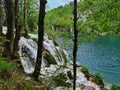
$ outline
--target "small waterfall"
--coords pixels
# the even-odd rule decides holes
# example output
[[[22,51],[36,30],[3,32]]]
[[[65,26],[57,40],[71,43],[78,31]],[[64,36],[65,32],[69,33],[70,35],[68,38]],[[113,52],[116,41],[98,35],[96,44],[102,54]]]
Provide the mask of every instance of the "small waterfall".
[[[21,37],[19,43],[19,51],[21,62],[23,66],[26,73],[32,73],[34,70],[35,63],[37,54],[37,45],[35,41],[31,39],[27,39],[23,37]],[[44,47],[43,55],[42,60],[42,67],[43,67],[48,64],[56,64],[60,65],[64,63],[66,60],[66,56],[67,58],[66,52],[59,47],[57,45],[56,47],[53,41],[49,39],[47,34],[45,34],[44,39],[43,45]],[[37,35],[35,34],[29,34],[31,38],[37,38]]]

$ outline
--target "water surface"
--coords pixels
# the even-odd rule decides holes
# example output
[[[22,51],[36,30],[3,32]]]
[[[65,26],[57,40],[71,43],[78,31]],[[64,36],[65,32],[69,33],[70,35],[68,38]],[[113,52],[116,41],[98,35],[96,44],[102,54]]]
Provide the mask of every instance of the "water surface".
[[[77,59],[78,63],[86,66],[93,72],[99,72],[103,74],[104,78],[105,81],[109,83],[119,83],[120,85],[120,37],[118,36],[98,36],[96,40],[85,43],[83,43],[80,47],[79,45],[78,52],[78,56],[77,54],[78,58]]]
[[[104,81],[111,84],[111,83],[115,83],[120,84],[120,36],[98,36],[96,39],[88,42],[84,43],[83,44],[78,46],[77,61],[77,63],[82,65],[87,66],[92,73],[100,72],[104,77]],[[71,57],[72,55],[72,49],[67,52],[69,53]],[[72,42],[70,41],[69,41],[68,44]],[[59,41],[61,42],[60,39]],[[79,43],[81,43],[80,41]],[[72,45],[71,43],[70,45]]]

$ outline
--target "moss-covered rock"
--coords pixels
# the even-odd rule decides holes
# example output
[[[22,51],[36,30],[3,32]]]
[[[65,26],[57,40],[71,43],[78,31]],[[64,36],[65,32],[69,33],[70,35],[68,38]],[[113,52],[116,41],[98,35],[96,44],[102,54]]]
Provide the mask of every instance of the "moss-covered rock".
[[[37,44],[38,43],[38,39],[37,38],[33,38],[33,42],[34,40]]]
[[[71,71],[67,71],[67,76],[70,78],[68,79],[73,79],[73,76]]]
[[[56,86],[61,86],[70,87],[72,85],[70,84],[72,83],[66,82],[67,78],[66,74],[62,73],[59,73],[57,76],[53,77],[54,82]]]
[[[48,65],[53,64],[57,64],[56,60],[55,59],[51,54],[49,51],[45,50],[43,52],[43,56],[47,62]]]
[[[96,76],[92,75],[88,72],[83,72],[85,76],[87,79],[88,80],[95,83],[95,84],[99,85],[101,89],[104,88],[104,84],[102,79],[97,78]]]

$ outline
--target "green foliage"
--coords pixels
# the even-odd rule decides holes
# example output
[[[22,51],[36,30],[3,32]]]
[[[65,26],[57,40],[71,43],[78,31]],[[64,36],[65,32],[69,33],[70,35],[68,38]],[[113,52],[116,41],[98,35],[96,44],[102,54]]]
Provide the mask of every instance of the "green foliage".
[[[120,90],[120,85],[114,84],[113,84],[110,89],[111,90]]]
[[[83,72],[87,72],[88,74],[89,71],[87,67],[86,66],[82,66],[81,69]]]
[[[9,86],[11,82],[11,81],[7,79],[5,80],[1,79],[0,81],[0,85],[2,85],[6,87],[7,88],[9,88]]]
[[[100,80],[104,79],[103,78],[102,74],[98,72],[96,72],[95,75],[96,78]]]
[[[120,13],[120,1],[118,0],[101,0],[97,1],[93,0],[84,0],[80,2],[78,2],[78,18],[79,16],[78,23],[78,30],[83,34],[92,34],[90,33],[97,34],[120,34],[120,17],[119,19]],[[45,23],[46,30],[48,27],[49,29],[56,26],[60,28],[67,27],[70,29],[73,27],[73,12],[72,14],[73,9],[73,5],[71,4],[67,5],[63,6],[65,7],[59,7],[50,11],[49,10],[46,14]],[[85,16],[85,18],[82,18],[82,16]],[[59,29],[58,30],[59,32]]]
[[[87,32],[91,32],[99,34],[102,34],[104,32],[107,34],[118,34],[119,32],[118,30],[120,27],[119,28],[120,20],[118,17],[120,14],[120,10],[119,12],[120,5],[119,7],[120,1],[118,0],[115,1],[111,0],[107,1],[103,0],[96,1],[92,0],[85,0],[80,4],[79,5],[79,10],[83,10],[83,12],[80,13],[84,13],[84,11],[86,11],[89,13],[90,10],[93,13],[90,13],[85,22],[78,22],[82,24],[78,26],[80,30]]]
[[[4,59],[0,57],[0,70],[6,70],[14,68],[13,67],[13,65],[9,63]]]
[[[32,84],[28,82],[27,82],[24,88],[24,90],[34,90],[32,88]]]
[[[5,36],[0,36],[0,40],[5,42],[9,42],[9,40],[7,40]]]
[[[26,4],[27,8],[26,7],[27,11],[27,22],[28,30],[33,31],[37,29],[38,18],[39,10],[39,2],[38,4],[39,0],[27,0],[27,6]],[[23,3],[24,5],[24,0],[19,0],[19,8],[20,12],[19,10],[20,23],[23,28],[24,22],[24,12],[23,14],[24,10],[24,6]]]
[[[48,27],[49,29],[53,27],[53,28],[58,27],[60,28],[58,29],[65,28],[71,29],[73,25],[73,20],[69,18],[72,18],[71,14],[72,10],[72,6],[68,5],[69,6],[65,6],[63,9],[63,7],[59,7],[56,9],[49,11],[46,13],[45,22],[45,27]]]
[[[5,40],[5,37],[1,36],[0,37],[1,42],[3,40]]]

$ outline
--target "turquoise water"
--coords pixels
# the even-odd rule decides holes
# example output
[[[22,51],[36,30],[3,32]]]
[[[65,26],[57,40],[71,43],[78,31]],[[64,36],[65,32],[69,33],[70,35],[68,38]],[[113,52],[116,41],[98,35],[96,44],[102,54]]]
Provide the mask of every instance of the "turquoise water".
[[[109,83],[115,83],[120,84],[120,37],[118,36],[100,36],[96,38],[96,40],[85,43],[84,43],[80,46],[78,48],[78,55],[77,62],[80,64],[87,66],[90,70],[91,71],[95,73],[96,72],[100,72],[104,77],[104,81],[108,82]]]
[[[96,39],[88,42],[84,43],[83,44],[78,46],[77,60],[77,64],[78,63],[82,65],[87,66],[92,73],[100,72],[104,77],[104,81],[111,84],[113,83],[120,84],[120,36],[98,36]],[[67,53],[69,53],[71,57],[72,55],[72,49],[67,51],[69,52]],[[60,40],[59,38],[59,42],[62,42],[61,38]],[[68,44],[72,42],[70,41],[68,41]],[[71,46],[73,45],[71,44],[70,44]],[[80,41],[79,43],[81,43]]]

